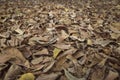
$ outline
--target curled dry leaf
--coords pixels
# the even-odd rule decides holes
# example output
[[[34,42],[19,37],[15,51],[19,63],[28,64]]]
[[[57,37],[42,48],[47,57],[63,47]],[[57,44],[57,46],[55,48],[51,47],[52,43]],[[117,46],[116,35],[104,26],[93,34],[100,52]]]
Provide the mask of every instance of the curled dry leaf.
[[[54,65],[56,61],[52,61],[49,66],[48,66],[42,71],[45,73],[49,71]]]
[[[1,64],[0,62],[0,71],[4,69],[9,65],[6,64]]]
[[[15,80],[16,79],[19,74],[20,76],[20,74],[22,70],[23,69],[19,66],[14,64],[12,65],[11,66],[6,74],[4,78],[4,80]]]

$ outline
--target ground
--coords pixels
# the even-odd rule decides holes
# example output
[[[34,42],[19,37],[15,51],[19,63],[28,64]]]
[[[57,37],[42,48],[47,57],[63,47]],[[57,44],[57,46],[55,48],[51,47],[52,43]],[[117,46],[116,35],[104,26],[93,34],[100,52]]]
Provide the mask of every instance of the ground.
[[[0,3],[0,80],[120,80],[120,0],[1,0]]]

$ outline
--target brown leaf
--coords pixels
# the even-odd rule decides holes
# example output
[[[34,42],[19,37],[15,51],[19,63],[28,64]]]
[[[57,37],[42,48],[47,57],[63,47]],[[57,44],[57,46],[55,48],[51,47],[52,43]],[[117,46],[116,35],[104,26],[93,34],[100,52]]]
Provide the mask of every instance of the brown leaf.
[[[63,50],[68,49],[72,46],[70,45],[66,45],[68,44],[59,43],[61,44],[55,44],[54,46],[58,48]]]
[[[59,37],[58,43],[62,42],[63,40],[69,37],[69,35],[63,30],[61,30],[61,35]]]
[[[46,67],[46,68],[42,71],[46,73],[47,72],[53,67],[56,61],[52,61],[50,65]]]
[[[55,80],[62,74],[59,72],[55,73],[45,74],[40,75],[36,80]]]
[[[108,75],[105,80],[114,80],[119,77],[119,76],[118,72],[114,71],[112,71],[110,70],[108,74]]]
[[[103,80],[104,76],[105,76],[105,72],[106,68],[105,67],[101,68],[97,68],[97,65],[96,68],[95,67],[93,74],[92,72],[91,80]]]
[[[21,72],[22,68],[14,64],[14,65],[11,66],[6,74],[4,78],[4,80],[15,80],[16,77],[17,79],[17,77]]]
[[[5,55],[3,55],[3,60],[5,60],[1,62],[5,62],[11,59],[15,59],[18,60],[18,63],[20,59],[20,62],[25,63],[26,61],[25,57],[23,55],[18,49],[14,48],[8,48],[3,51]],[[1,58],[0,57],[0,59],[1,59]]]
[[[49,55],[48,49],[44,48],[43,49],[33,54],[35,56],[45,55]]]
[[[35,58],[30,62],[35,65],[36,64],[38,64],[43,61],[43,57],[38,57],[40,58]]]
[[[98,44],[104,47],[113,41],[109,40],[105,40],[101,39],[96,39],[94,42],[94,44]]]
[[[10,56],[5,54],[1,54],[0,57],[0,64],[7,62],[9,59],[10,61]]]

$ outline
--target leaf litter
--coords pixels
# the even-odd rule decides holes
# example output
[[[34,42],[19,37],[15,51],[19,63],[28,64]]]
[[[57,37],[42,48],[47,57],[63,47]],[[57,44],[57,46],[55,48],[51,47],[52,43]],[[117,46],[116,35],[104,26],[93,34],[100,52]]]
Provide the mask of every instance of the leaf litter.
[[[58,80],[120,80],[120,19],[119,15],[120,11],[119,0],[107,1],[100,1],[94,0],[90,1],[84,0],[65,0],[67,1],[61,0],[45,0],[47,1],[42,0],[20,1],[21,0],[15,1],[11,1],[1,0],[0,3],[0,80]]]

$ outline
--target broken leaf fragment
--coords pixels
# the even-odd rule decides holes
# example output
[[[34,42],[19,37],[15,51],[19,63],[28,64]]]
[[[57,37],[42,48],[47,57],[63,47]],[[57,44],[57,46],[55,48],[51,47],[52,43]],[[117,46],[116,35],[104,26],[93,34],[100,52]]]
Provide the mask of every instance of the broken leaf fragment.
[[[23,74],[19,79],[20,80],[35,80],[35,76],[31,73],[25,73],[27,74]]]
[[[23,35],[24,32],[19,28],[18,28],[14,31],[21,35]]]
[[[61,49],[57,48],[56,47],[53,51],[53,57],[54,59],[58,56],[61,51]]]

